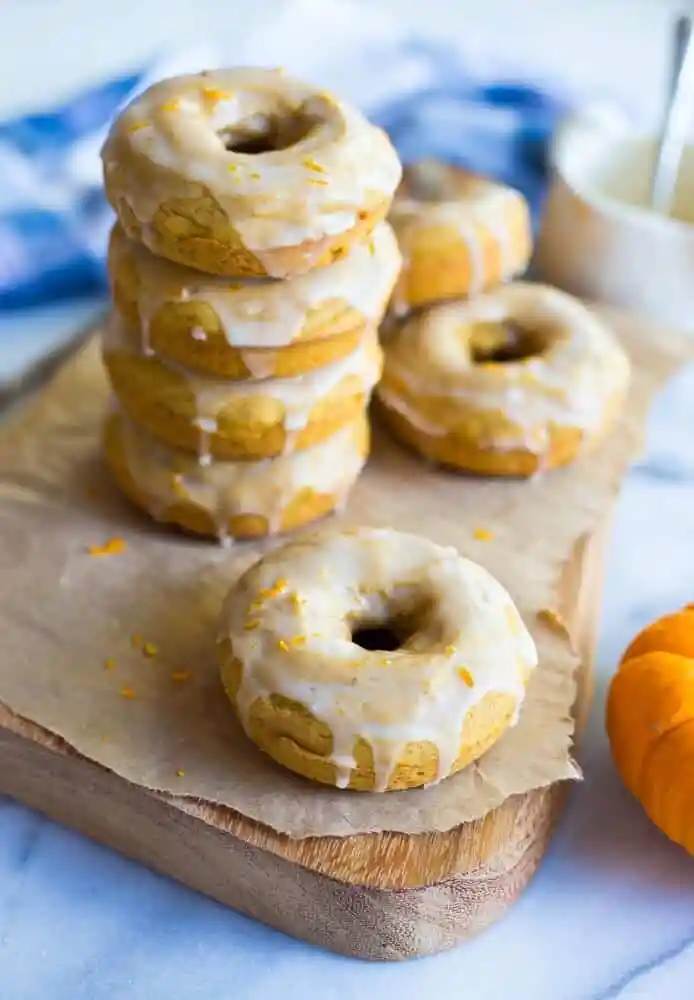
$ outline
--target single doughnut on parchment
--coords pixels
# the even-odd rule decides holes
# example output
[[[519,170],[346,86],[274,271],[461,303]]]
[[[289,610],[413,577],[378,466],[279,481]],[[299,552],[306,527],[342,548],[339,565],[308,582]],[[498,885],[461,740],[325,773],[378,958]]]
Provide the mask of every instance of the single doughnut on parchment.
[[[221,617],[221,668],[224,685],[246,734],[261,748],[282,765],[313,780],[340,787],[379,792],[421,786],[441,780],[468,765],[488,749],[517,718],[528,680],[537,663],[536,647],[510,595],[483,567],[424,538],[387,529],[361,528],[313,533],[268,553],[239,579],[230,592]]]
[[[527,476],[570,463],[599,443],[619,418],[630,381],[630,364],[625,353],[605,321],[577,299],[551,287],[516,281],[467,301],[441,304],[413,316],[385,344],[384,374],[377,390],[379,413],[394,435],[421,455],[453,469],[483,475]]]

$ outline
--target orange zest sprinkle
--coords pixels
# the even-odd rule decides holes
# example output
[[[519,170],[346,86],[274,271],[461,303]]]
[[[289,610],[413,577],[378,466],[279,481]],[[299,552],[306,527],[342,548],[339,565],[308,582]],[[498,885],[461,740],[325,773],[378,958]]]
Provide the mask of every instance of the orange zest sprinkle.
[[[262,588],[259,593],[259,596],[256,600],[252,602],[252,606],[257,606],[262,604],[264,600],[277,596],[285,591],[287,587],[287,582],[285,578],[278,578],[270,588]]]
[[[539,619],[546,622],[555,628],[560,631],[567,631],[566,622],[560,613],[552,609],[547,608],[539,610],[538,615]]]
[[[247,621],[244,625],[244,630],[251,631],[257,629],[260,625],[260,620],[256,618],[257,619],[251,619]]]
[[[136,697],[134,690],[130,687],[126,686],[120,690],[120,694],[123,698],[132,699]]]
[[[385,656],[382,660],[382,665],[387,666],[393,665],[392,664],[392,659]]]
[[[368,243],[368,244],[370,255],[374,256],[376,252],[375,240],[371,239],[370,239]]]
[[[176,776],[180,778],[185,776],[185,771],[181,769],[180,769],[176,771]]]
[[[230,163],[227,168],[229,172],[236,172],[238,168],[236,164]]]
[[[143,644],[143,640],[142,637],[136,634],[133,634],[130,639],[131,647],[134,648],[141,648]]]
[[[230,100],[233,96],[232,92],[212,87],[206,87],[202,89],[201,93],[203,101],[210,111],[214,109],[214,107],[220,100]]]
[[[179,108],[179,101],[175,99],[164,103],[161,105],[160,110],[164,112],[176,112]]]
[[[150,642],[146,642],[143,646],[143,652],[146,657],[151,658],[156,657],[158,653],[158,649],[155,644]]]
[[[326,173],[325,168],[323,167],[314,160],[310,158],[307,158],[302,161],[304,166],[308,169],[318,173]]]
[[[295,608],[300,609],[305,603],[305,599],[301,597],[297,592],[293,592],[290,597],[291,602]]]
[[[182,683],[187,681],[191,678],[192,674],[192,670],[183,670],[171,673],[171,680],[178,683]]]
[[[447,645],[445,648],[445,654],[449,656],[454,654],[456,651],[456,647],[453,645]]]
[[[309,183],[322,186],[327,186],[329,182],[323,179],[310,177],[306,180]]]
[[[494,537],[494,533],[482,527],[474,528],[473,534],[475,539],[484,542],[491,541]]]
[[[101,545],[94,544],[89,546],[88,551],[91,556],[106,556],[122,554],[126,547],[126,543],[124,539],[120,537],[113,537]]]
[[[256,172],[251,172],[250,174],[250,178],[254,180],[260,180],[261,176],[260,173]]]
[[[116,662],[114,658],[107,658],[104,663],[104,668],[108,670],[114,669],[116,665]]]
[[[285,640],[281,639],[279,639],[277,644],[280,650],[285,651],[285,652],[289,650],[289,646],[287,642]]]
[[[474,687],[474,681],[470,672],[466,667],[460,667],[457,671],[458,675],[468,687]]]
[[[305,635],[295,635],[290,641],[291,646],[301,646],[305,644],[307,640]]]

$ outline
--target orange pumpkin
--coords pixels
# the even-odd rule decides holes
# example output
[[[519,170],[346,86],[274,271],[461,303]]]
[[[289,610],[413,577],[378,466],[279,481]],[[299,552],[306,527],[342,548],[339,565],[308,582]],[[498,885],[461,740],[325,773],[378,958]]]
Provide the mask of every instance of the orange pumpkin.
[[[694,604],[657,620],[637,635],[625,652],[610,687],[607,703],[606,724],[614,761],[625,784],[641,803],[651,820],[671,839],[694,855]]]

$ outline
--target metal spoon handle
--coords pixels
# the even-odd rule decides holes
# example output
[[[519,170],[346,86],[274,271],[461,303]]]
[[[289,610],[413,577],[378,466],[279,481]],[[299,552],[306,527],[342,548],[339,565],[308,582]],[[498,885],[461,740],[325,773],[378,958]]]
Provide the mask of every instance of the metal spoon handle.
[[[692,41],[692,23],[689,17],[678,18],[675,28],[673,69],[669,99],[660,138],[654,169],[651,192],[651,202],[654,209],[667,214],[671,206],[683,151],[686,143],[694,105],[694,45]]]
[[[686,15],[682,15],[675,20],[671,68],[671,72],[668,91],[668,101],[667,105],[668,111],[671,102],[676,92],[683,60],[690,37],[692,25],[690,17]]]

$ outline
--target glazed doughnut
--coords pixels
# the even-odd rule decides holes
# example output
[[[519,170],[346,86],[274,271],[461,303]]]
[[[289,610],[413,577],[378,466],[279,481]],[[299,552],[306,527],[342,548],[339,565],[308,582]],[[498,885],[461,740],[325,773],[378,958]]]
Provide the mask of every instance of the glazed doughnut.
[[[107,196],[127,234],[156,254],[209,273],[232,276],[265,276],[284,278],[335,262],[355,243],[361,241],[384,218],[402,173],[398,158],[386,135],[354,108],[275,69],[230,69],[177,77],[155,84],[129,104],[113,125],[102,151]]]
[[[310,449],[268,461],[254,462],[224,461],[201,465],[188,453],[161,445],[116,410],[108,416],[104,430],[104,445],[107,462],[118,485],[127,497],[156,520],[176,525],[192,533],[225,539],[238,538],[255,538],[293,529],[319,518],[342,505],[363,467],[369,449],[369,426],[363,414],[322,443]]]
[[[243,727],[252,741],[285,767],[322,783],[373,792],[433,784],[476,760],[516,720],[529,676],[537,663],[536,647],[508,593],[486,570],[455,552],[422,538],[385,529],[361,528],[341,533],[325,532],[302,538],[266,555],[239,579],[225,602],[220,633],[223,682]]]
[[[387,346],[383,378],[378,390],[379,410],[396,436],[430,459],[458,469],[481,474],[523,476],[572,462],[581,450],[590,448],[605,435],[619,415],[629,384],[630,366],[625,353],[604,323],[579,301],[551,287],[515,282],[466,302],[442,304],[411,318]]]
[[[466,298],[518,275],[527,268],[531,252],[531,223],[526,201],[519,192],[505,185],[434,160],[423,160],[406,168],[390,212],[390,220],[396,232],[404,259],[404,264],[394,298],[394,307],[400,312],[448,298]]]
[[[295,376],[337,360],[356,348],[366,328],[379,325],[400,267],[400,256],[393,231],[383,222],[365,243],[354,245],[345,258],[328,269],[320,269],[281,283],[271,279],[226,279],[205,275],[157,257],[127,238],[119,225],[114,226],[109,247],[109,268],[115,306],[130,327],[142,331],[142,349],[204,373],[237,379]]]
[[[201,459],[260,459],[306,448],[326,439],[362,411],[381,373],[382,355],[375,331],[367,331],[354,351],[342,359],[294,378],[236,382],[211,378],[139,351],[138,337],[117,320],[110,324],[103,339],[103,358],[113,389],[127,415],[163,443],[197,453]]]

